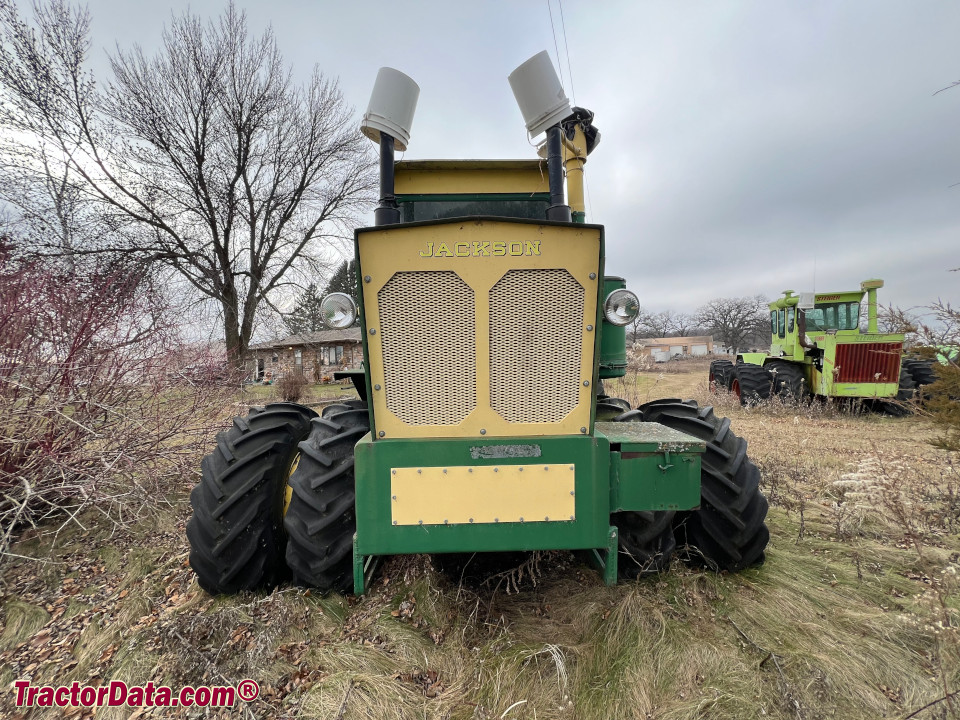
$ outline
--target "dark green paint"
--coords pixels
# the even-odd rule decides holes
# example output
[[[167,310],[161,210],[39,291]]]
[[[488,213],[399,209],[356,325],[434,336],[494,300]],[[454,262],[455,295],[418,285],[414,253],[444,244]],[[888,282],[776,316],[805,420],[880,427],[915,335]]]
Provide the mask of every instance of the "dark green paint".
[[[619,535],[617,527],[609,526],[606,548],[594,548],[587,551],[581,556],[599,572],[606,586],[616,585],[618,574],[618,555]]]
[[[377,567],[379,558],[375,556],[366,557],[357,552],[357,534],[355,533],[353,537],[353,565],[354,593],[357,595],[362,595],[368,586],[373,574]]]
[[[604,437],[580,436],[559,436],[515,439],[518,444],[535,443],[541,447],[541,456],[534,462],[546,464],[575,464],[575,521],[407,526],[392,526],[390,468],[397,467],[507,466],[532,464],[532,458],[473,459],[470,448],[507,444],[504,438],[402,439],[373,441],[368,434],[355,447],[355,471],[357,495],[357,552],[361,555],[446,552],[606,548],[609,525],[609,444]]]
[[[424,194],[398,195],[397,200],[401,213],[402,223],[481,215],[495,215],[501,218],[543,219],[550,204],[550,193],[463,193],[461,194]]]
[[[677,510],[688,510],[700,506],[700,492],[701,454],[706,450],[703,441],[655,423],[597,423],[597,434],[605,436],[611,445],[610,476],[610,511]]]
[[[602,305],[608,295],[615,290],[626,287],[625,279],[606,275],[603,279],[602,290],[598,303],[601,333],[601,342],[599,360],[599,375],[601,379],[621,377],[625,376],[627,363],[626,346],[626,327],[614,325],[606,320]]]

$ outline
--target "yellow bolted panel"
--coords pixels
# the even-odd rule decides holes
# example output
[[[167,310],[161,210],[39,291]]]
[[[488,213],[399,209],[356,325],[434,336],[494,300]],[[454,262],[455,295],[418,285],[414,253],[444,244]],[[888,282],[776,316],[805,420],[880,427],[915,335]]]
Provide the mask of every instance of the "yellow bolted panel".
[[[575,521],[575,466],[567,464],[507,465],[499,466],[396,468],[391,469],[392,519],[394,525],[432,525]]]

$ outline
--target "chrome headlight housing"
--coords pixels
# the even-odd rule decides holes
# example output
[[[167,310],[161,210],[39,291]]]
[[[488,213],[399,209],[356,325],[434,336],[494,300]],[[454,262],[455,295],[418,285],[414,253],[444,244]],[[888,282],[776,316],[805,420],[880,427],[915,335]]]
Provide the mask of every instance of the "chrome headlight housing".
[[[604,303],[604,315],[607,321],[616,326],[626,326],[636,319],[640,310],[639,300],[633,292],[625,289],[618,289],[611,292],[607,297]]]
[[[320,306],[321,314],[324,324],[332,328],[346,328],[352,326],[356,320],[358,313],[356,303],[350,295],[339,292],[333,292],[322,299]]]

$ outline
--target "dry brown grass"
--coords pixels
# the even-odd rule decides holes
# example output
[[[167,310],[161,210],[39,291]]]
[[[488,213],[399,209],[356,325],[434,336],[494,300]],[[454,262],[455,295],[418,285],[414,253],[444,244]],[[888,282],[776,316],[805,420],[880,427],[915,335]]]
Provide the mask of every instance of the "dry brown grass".
[[[631,352],[628,357],[628,366],[624,378],[603,380],[606,394],[628,400],[634,406],[656,399],[672,397],[681,398],[689,398],[698,380],[707,376],[710,358],[693,358],[677,359],[664,363],[656,363],[636,353]]]
[[[162,681],[176,685],[257,678],[265,693],[250,709],[256,717],[325,718],[781,718],[794,720],[904,718],[931,702],[916,718],[960,718],[960,703],[940,699],[960,688],[960,602],[956,575],[960,558],[960,508],[956,459],[924,442],[934,431],[924,419],[845,414],[823,406],[740,408],[728,395],[708,395],[705,370],[692,367],[690,373],[637,372],[631,381],[644,400],[679,395],[714,405],[748,441],[751,456],[763,469],[771,535],[767,564],[734,576],[703,573],[678,566],[663,576],[606,589],[593,571],[562,555],[558,566],[516,593],[464,587],[432,570],[427,560],[391,560],[380,570],[370,594],[360,599],[322,598],[289,587],[273,594],[213,600],[200,592],[185,564],[188,481],[172,481],[168,508],[147,526],[110,537],[107,527],[62,535],[56,548],[43,533],[22,539],[16,552],[41,559],[12,562],[3,571],[4,632],[0,638],[0,684],[28,676],[35,681]],[[187,711],[164,709],[147,717],[188,717]],[[37,661],[38,650],[55,648],[45,660]],[[12,713],[7,692],[0,712]]]

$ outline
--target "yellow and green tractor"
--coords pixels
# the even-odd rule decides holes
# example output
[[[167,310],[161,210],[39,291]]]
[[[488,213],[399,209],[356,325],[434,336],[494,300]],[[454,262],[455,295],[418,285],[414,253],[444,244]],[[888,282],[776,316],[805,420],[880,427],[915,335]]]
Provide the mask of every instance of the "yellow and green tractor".
[[[735,362],[715,359],[710,365],[709,380],[711,387],[731,390],[745,406],[776,396],[801,400],[808,397],[843,398],[882,403],[883,408],[894,413],[902,411],[919,386],[934,382],[929,360],[903,358],[904,338],[903,333],[883,333],[878,330],[877,290],[883,287],[883,280],[872,279],[861,282],[859,290],[850,291],[795,294],[791,289],[769,304],[772,341],[769,353],[757,352],[737,354]],[[865,305],[866,328],[860,327]]]
[[[621,278],[605,275],[605,228],[584,221],[583,165],[600,139],[590,111],[569,106],[546,52],[520,65],[509,78],[531,136],[547,133],[538,159],[394,162],[395,149],[406,149],[419,87],[393,68],[381,68],[361,130],[380,146],[380,198],[373,226],[355,231],[358,303],[344,293],[324,298],[325,321],[332,327],[361,327],[364,367],[340,374],[352,380],[359,397],[315,410],[292,403],[272,403],[235,419],[202,463],[202,478],[190,495],[194,514],[187,527],[191,564],[203,589],[216,594],[273,586],[286,580],[327,591],[364,593],[378,558],[389,555],[554,550],[582,551],[607,582],[665,570],[674,555],[715,570],[738,571],[763,562],[769,536],[759,471],[746,455],[746,442],[731,431],[729,421],[692,401],[659,400],[637,407],[603,394],[602,381],[626,374],[625,328],[639,312],[639,302]]]

